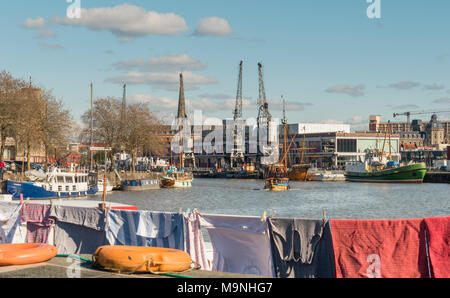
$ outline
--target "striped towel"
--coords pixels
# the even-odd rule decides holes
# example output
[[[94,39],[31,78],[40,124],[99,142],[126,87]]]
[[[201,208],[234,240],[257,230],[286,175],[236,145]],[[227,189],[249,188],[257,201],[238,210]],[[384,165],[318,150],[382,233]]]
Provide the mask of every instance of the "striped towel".
[[[26,243],[48,243],[48,237],[51,226],[55,223],[54,219],[50,217],[50,205],[42,204],[28,203],[23,206],[21,216],[21,221],[26,222],[27,226],[27,230]]]
[[[155,247],[163,247],[184,250],[184,219],[182,214],[162,212],[143,211],[125,210],[111,209],[108,215],[108,226],[106,232],[106,238],[110,245],[150,246]]]
[[[205,247],[205,243],[203,239],[203,234],[201,230],[200,218],[198,213],[194,211],[187,214],[185,212],[184,216],[186,224],[186,250],[190,255],[192,260],[193,260],[200,265],[202,270],[211,270],[211,265],[208,261]]]
[[[12,243],[16,230],[20,225],[20,212],[23,205],[21,204],[10,202],[0,202],[0,243]]]

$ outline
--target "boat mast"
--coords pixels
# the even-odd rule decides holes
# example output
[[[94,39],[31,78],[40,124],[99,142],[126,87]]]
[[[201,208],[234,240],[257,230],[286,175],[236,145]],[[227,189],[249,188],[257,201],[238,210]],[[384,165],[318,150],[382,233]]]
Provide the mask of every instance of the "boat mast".
[[[391,132],[390,125],[388,122],[388,128],[389,144],[389,161],[393,160],[392,159],[391,152]]]
[[[283,108],[283,116],[282,121],[284,133],[284,169],[286,173],[287,171],[287,152],[286,135],[287,127],[286,108],[286,104],[283,95],[280,97],[282,98]]]
[[[91,92],[91,120],[91,127],[90,142],[90,146],[92,149],[93,143],[93,83],[90,84]],[[90,153],[90,166],[89,170],[91,171],[93,168],[93,153],[91,148]]]
[[[305,150],[304,145],[305,147],[305,141],[306,129],[304,126],[304,131],[302,143],[301,157],[300,164],[304,163],[303,162],[304,150]]]
[[[379,161],[382,161],[384,156],[385,142],[386,144],[387,133],[389,129],[390,125],[390,120],[388,120],[387,129],[386,127],[385,134],[383,144],[381,155],[381,160]]]

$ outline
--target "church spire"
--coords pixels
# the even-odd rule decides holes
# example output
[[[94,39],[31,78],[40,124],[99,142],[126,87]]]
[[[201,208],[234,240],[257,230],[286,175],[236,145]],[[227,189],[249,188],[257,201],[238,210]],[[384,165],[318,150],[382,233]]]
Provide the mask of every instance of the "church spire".
[[[185,104],[184,91],[183,80],[183,76],[181,72],[180,74],[180,83],[179,96],[178,109],[178,113],[177,118],[187,118],[187,117],[185,109]]]

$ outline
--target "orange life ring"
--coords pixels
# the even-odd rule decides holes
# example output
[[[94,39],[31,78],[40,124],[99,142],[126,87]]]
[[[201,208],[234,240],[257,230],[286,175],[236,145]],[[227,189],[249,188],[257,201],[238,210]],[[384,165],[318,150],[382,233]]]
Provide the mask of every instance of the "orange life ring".
[[[153,273],[164,272],[180,272],[189,270],[192,262],[189,254],[181,250],[157,247],[128,246],[116,245],[99,246],[93,256],[94,264],[99,267],[104,269],[122,272],[149,272]]]
[[[53,245],[37,243],[23,243],[18,244],[0,244],[0,266],[21,265],[44,262],[56,256],[57,252],[57,248]]]

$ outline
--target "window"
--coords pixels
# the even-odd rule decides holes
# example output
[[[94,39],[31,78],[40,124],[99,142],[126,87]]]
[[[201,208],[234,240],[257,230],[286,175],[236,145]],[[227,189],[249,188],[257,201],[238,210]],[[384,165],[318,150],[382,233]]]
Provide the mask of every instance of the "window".
[[[339,152],[357,152],[356,149],[356,139],[338,139],[337,150]]]

